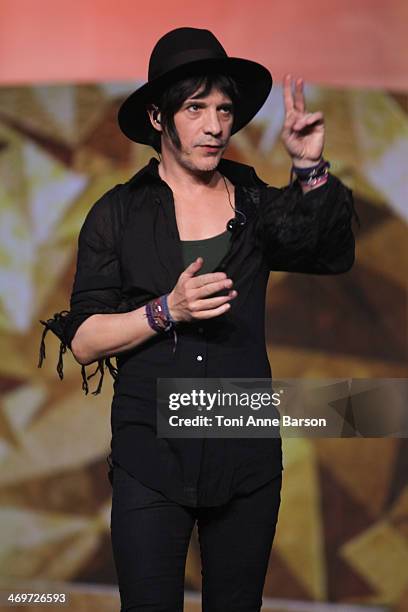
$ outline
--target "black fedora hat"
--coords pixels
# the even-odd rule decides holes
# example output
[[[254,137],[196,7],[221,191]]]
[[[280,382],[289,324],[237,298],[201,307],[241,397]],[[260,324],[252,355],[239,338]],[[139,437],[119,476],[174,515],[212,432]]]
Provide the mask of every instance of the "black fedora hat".
[[[154,130],[150,122],[146,109],[149,104],[154,102],[164,89],[178,80],[194,75],[225,74],[234,78],[239,88],[239,103],[234,111],[233,134],[246,125],[253,118],[263,105],[269,94],[272,86],[272,77],[268,69],[256,62],[240,58],[229,57],[218,40],[209,30],[186,27],[182,27],[169,32],[157,41],[150,58],[147,83],[136,90],[122,103],[118,113],[118,122],[121,130],[130,139],[141,144],[151,144],[151,137]]]

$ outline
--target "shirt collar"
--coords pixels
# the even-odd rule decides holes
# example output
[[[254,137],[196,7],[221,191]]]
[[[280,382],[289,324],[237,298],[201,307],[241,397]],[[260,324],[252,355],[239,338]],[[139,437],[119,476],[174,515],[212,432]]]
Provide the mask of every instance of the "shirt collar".
[[[253,167],[236,161],[225,159],[221,159],[217,169],[235,185],[239,185],[251,187],[258,186],[263,186],[267,184],[258,177]],[[157,158],[151,158],[149,162],[128,181],[133,186],[138,186],[143,184],[156,182],[161,180],[158,170],[158,166],[159,162]]]

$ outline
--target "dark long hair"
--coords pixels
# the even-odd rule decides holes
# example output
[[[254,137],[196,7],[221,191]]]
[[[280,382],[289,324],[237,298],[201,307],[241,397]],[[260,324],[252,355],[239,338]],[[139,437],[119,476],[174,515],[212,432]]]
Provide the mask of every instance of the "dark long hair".
[[[174,121],[174,115],[181,107],[185,101],[194,94],[199,92],[200,97],[205,97],[215,88],[230,98],[234,108],[238,101],[239,97],[239,89],[237,83],[232,77],[221,74],[207,74],[209,75],[194,76],[185,78],[176,82],[162,92],[162,94],[152,104],[158,107],[161,114],[161,124],[162,128],[167,134],[175,147],[180,149],[181,145]],[[161,153],[161,134],[152,128],[150,144],[157,152]]]

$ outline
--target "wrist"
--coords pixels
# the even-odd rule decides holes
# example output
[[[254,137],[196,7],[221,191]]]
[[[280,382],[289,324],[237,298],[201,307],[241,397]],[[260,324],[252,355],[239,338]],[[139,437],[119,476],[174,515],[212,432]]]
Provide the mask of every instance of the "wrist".
[[[303,168],[301,169],[311,168],[317,166],[322,161],[323,157],[323,155],[322,155],[317,158],[313,159],[309,158],[304,158],[292,157],[292,166],[295,168]]]
[[[173,297],[172,293],[168,293],[170,294],[167,294],[167,306],[169,314],[171,319],[176,323],[180,322],[180,318],[174,305]]]

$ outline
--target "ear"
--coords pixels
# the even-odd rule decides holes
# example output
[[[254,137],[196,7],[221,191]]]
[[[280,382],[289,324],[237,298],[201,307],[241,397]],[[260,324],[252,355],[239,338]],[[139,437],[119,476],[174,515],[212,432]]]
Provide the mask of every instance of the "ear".
[[[150,121],[152,125],[155,130],[161,133],[162,131],[161,122],[160,124],[161,119],[161,115],[159,110],[157,106],[153,105],[150,105],[147,109],[147,111]]]

